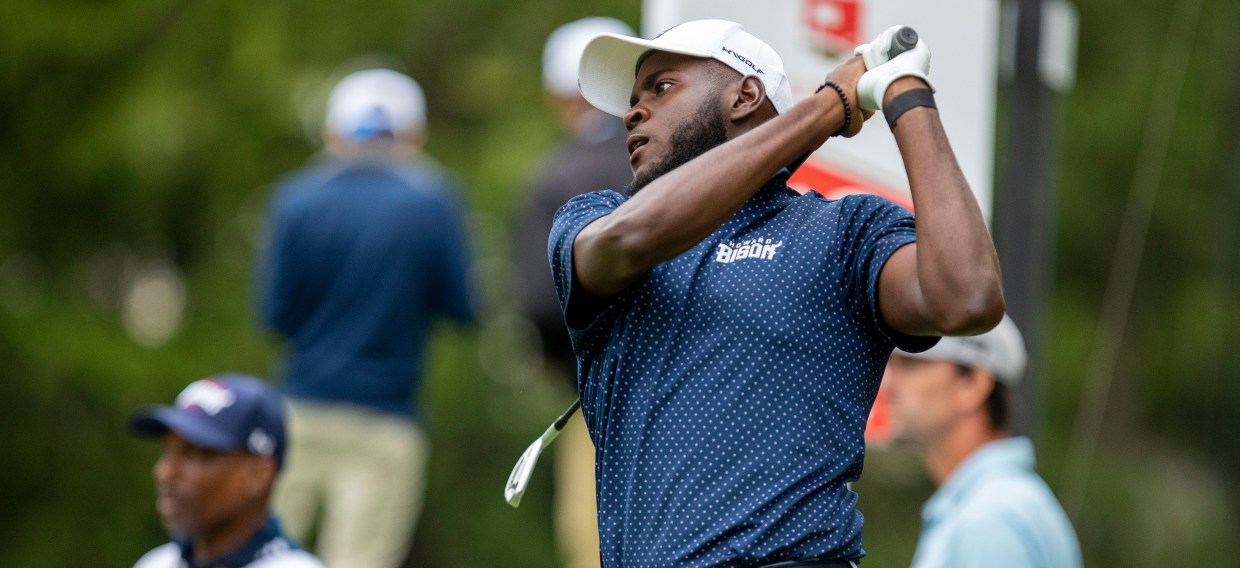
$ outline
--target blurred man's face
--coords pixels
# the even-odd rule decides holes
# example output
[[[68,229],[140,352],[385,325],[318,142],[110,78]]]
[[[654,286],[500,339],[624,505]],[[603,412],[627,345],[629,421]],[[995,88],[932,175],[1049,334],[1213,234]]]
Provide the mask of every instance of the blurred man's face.
[[[944,434],[961,415],[967,401],[964,397],[967,383],[959,366],[949,361],[916,359],[893,354],[889,362],[888,374],[883,384],[888,402],[893,439],[923,445],[934,441]]]
[[[164,438],[164,450],[154,467],[154,476],[157,493],[157,509],[166,530],[172,534],[192,538],[215,530],[232,522],[252,507],[255,499],[265,498],[264,481],[255,478],[265,472],[255,461],[267,459],[238,452],[225,452],[196,446],[170,431]]]

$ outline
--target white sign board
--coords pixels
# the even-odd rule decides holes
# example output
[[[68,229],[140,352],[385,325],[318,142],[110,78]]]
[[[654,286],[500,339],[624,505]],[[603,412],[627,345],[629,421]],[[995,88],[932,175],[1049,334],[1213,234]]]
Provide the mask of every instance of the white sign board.
[[[765,0],[643,0],[643,36],[652,37],[677,24],[690,20],[716,18],[740,22],[746,30],[770,44],[782,56],[795,99],[808,96],[820,85],[829,71],[850,55],[852,48],[893,25],[902,24],[914,27],[932,50],[931,78],[936,88],[937,103],[952,147],[987,219],[991,211],[999,3],[994,0]],[[906,176],[895,142],[880,114],[874,116],[859,135],[851,139],[831,139],[797,173],[791,183],[802,189],[813,189],[830,197],[859,192],[876,193],[911,207]]]

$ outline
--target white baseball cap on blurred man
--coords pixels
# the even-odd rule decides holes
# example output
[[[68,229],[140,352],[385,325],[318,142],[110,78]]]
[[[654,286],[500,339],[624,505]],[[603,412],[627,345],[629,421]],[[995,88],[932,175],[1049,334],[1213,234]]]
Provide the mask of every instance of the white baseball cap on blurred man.
[[[544,89],[557,97],[568,98],[580,98],[581,92],[578,83],[578,72],[582,55],[588,43],[595,37],[601,34],[636,35],[630,26],[616,19],[607,17],[587,17],[560,26],[549,35],[544,45],[542,56],[542,76]]]
[[[966,367],[984,369],[992,373],[997,382],[1013,388],[1018,385],[1024,373],[1028,357],[1021,333],[1010,317],[1005,315],[1003,319],[994,329],[976,336],[956,336],[944,337],[931,349],[918,353],[909,353],[897,349],[895,355],[913,359],[949,361]]]
[[[375,143],[382,143],[388,150],[404,155],[418,152],[424,140],[426,127],[426,102],[424,93],[416,81],[404,74],[389,69],[375,68],[355,72],[345,77],[335,85],[329,97],[325,122],[325,135],[328,151],[338,155],[356,152],[360,146],[371,146]]]
[[[593,132],[602,132],[608,129],[602,125],[606,117],[584,99],[578,83],[578,72],[583,54],[590,41],[603,34],[616,34],[625,35],[634,34],[633,30],[624,22],[608,17],[587,17],[560,26],[549,35],[544,45],[542,56],[542,79],[547,104],[557,114],[561,124],[583,135]]]

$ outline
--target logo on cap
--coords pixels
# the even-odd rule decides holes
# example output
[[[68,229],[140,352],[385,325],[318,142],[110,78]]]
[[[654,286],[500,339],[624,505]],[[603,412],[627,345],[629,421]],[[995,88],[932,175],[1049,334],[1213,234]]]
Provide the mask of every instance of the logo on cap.
[[[187,387],[176,399],[176,404],[181,408],[187,410],[198,408],[208,415],[213,416],[232,405],[235,401],[235,395],[222,383],[209,379],[205,379],[196,382]]]
[[[756,66],[754,62],[742,55],[733,51],[726,46],[721,46],[721,50],[726,53],[731,55],[754,70],[757,74],[765,74],[762,70]]]
[[[247,447],[253,453],[261,455],[270,455],[274,453],[275,447],[275,440],[261,428],[255,428],[251,433],[247,441]]]

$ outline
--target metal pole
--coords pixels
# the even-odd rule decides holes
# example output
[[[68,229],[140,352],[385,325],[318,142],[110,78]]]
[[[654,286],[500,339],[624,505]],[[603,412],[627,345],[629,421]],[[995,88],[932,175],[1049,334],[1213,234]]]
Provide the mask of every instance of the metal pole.
[[[1043,354],[1044,320],[1054,202],[1049,179],[1049,142],[1053,120],[1050,113],[1051,91],[1040,78],[1038,68],[1042,19],[1042,0],[1013,0],[1018,4],[1013,78],[1007,88],[1008,126],[1000,167],[1003,183],[998,189],[995,212],[995,239],[1002,267],[1008,313],[1022,330],[1030,356],[1030,363],[1024,379],[1014,394],[1013,433],[1029,435],[1038,430],[1042,401],[1041,374],[1045,366]]]

